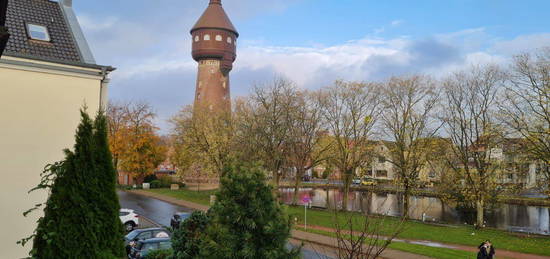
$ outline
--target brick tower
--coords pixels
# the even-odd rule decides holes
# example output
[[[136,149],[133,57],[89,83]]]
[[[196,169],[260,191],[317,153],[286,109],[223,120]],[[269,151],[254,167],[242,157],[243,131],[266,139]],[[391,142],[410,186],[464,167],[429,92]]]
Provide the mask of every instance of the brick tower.
[[[192,55],[194,60],[198,62],[198,71],[195,96],[195,107],[206,107],[212,110],[231,111],[229,72],[232,70],[233,63],[236,58],[236,39],[240,36],[222,7],[221,0],[210,0],[209,5],[198,21],[191,30],[192,40]]]

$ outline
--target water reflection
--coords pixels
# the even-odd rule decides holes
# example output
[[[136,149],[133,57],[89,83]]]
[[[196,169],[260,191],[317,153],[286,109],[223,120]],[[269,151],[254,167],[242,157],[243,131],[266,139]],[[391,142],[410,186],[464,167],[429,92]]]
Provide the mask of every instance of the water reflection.
[[[546,207],[501,204],[494,209],[486,212],[486,216],[487,226],[494,227],[505,230],[543,234],[550,235],[550,209]],[[473,215],[458,210],[454,207],[442,202],[439,198],[419,196],[411,196],[410,202],[409,216],[414,219],[427,221],[457,224],[462,224],[469,221]],[[403,194],[388,194],[354,191],[349,193],[349,203],[347,209],[351,211],[360,211],[365,213],[395,216],[403,215]],[[314,188],[304,188],[299,190],[299,204],[303,205],[305,200],[311,200],[312,207],[325,208],[342,208],[344,198],[342,190],[336,189],[326,190]],[[281,200],[289,205],[292,201],[294,189],[281,189]]]

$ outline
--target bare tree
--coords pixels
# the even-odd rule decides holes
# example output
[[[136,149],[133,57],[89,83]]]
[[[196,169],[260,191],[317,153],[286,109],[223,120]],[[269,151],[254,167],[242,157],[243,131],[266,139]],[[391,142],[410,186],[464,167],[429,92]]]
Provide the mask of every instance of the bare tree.
[[[320,92],[319,99],[322,106],[324,119],[327,125],[329,133],[329,140],[331,148],[328,160],[337,167],[343,177],[344,189],[344,193],[343,210],[347,209],[348,205],[348,197],[350,185],[353,177],[357,169],[371,159],[374,155],[372,150],[369,146],[369,139],[372,134],[372,130],[376,120],[380,112],[380,97],[379,84],[337,81],[333,86]]]
[[[529,154],[529,159],[533,161],[540,161],[539,166],[541,170],[544,181],[539,182],[542,187],[547,187],[550,183],[550,136],[550,47],[540,50],[535,54],[522,54],[515,57],[511,71],[509,81],[510,83],[505,92],[505,100],[500,104],[503,121],[517,135],[521,136],[527,144],[527,150]]]
[[[445,128],[451,142],[452,154],[448,157],[449,165],[457,179],[463,181],[462,185],[456,185],[463,199],[475,204],[477,213],[476,227],[484,227],[484,209],[489,198],[496,196],[497,187],[502,183],[499,178],[501,164],[497,157],[502,138],[502,130],[496,122],[495,114],[497,110],[497,98],[504,81],[504,76],[500,69],[494,65],[485,67],[473,67],[468,70],[456,73],[444,82],[444,98],[441,118],[445,124]]]
[[[324,123],[321,108],[317,98],[310,93],[306,92],[299,92],[296,101],[295,108],[291,115],[293,117],[290,121],[292,124],[289,131],[289,149],[288,156],[289,164],[296,169],[293,202],[295,206],[298,201],[298,194],[299,188],[306,171],[311,169],[325,159],[329,146],[322,141],[324,135]]]
[[[243,147],[249,149],[241,152],[249,154],[254,153],[252,157],[246,159],[255,159],[262,161],[267,170],[273,174],[275,186],[278,186],[284,172],[284,166],[288,165],[288,155],[290,151],[290,143],[291,126],[296,123],[292,121],[295,117],[296,105],[298,96],[298,92],[295,86],[291,81],[280,78],[275,78],[272,83],[255,87],[248,100],[238,105],[237,110],[238,126],[236,130],[237,134],[239,134],[237,142]]]
[[[341,212],[335,209],[333,219],[338,249],[337,254],[339,259],[372,259],[379,258],[391,243],[404,229],[404,224],[406,220],[405,216],[395,219],[391,219],[387,217],[364,214],[363,215],[355,213]],[[384,214],[381,210],[378,213]]]
[[[383,110],[381,117],[381,123],[383,135],[387,136],[392,142],[387,147],[390,154],[388,161],[395,166],[399,181],[402,185],[404,190],[404,215],[408,218],[409,210],[409,198],[413,190],[419,186],[419,173],[428,163],[427,156],[432,144],[432,140],[440,128],[441,123],[437,122],[434,113],[439,100],[439,92],[436,90],[434,82],[429,78],[424,76],[413,76],[409,77],[393,77],[385,84],[382,104]]]

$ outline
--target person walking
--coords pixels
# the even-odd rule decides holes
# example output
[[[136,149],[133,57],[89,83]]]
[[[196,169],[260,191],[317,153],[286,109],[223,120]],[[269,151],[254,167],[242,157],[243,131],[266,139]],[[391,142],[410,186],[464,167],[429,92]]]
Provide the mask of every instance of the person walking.
[[[494,259],[496,253],[494,248],[489,240],[486,241],[480,244],[479,249],[479,251],[477,255],[477,259]]]

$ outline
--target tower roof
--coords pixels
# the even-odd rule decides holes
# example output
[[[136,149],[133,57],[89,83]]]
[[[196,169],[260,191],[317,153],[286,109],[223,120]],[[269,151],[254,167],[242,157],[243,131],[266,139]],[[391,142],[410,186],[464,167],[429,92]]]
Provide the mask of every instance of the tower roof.
[[[191,30],[191,33],[199,29],[220,29],[227,30],[233,32],[238,36],[238,33],[223,8],[220,0],[210,0],[209,6],[205,11]]]

